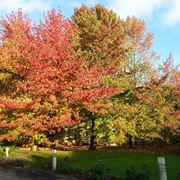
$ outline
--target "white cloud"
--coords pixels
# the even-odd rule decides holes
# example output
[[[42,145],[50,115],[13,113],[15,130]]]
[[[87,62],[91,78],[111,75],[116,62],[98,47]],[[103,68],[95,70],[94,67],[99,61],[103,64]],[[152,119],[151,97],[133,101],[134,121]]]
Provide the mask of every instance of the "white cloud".
[[[100,0],[70,0],[72,1],[64,0],[59,0],[59,2],[58,2],[54,0],[0,0],[0,11],[8,12],[14,11],[20,8],[21,8],[25,11],[28,11],[29,13],[37,11],[46,11],[57,5],[58,5],[67,9],[71,9],[71,10],[75,7],[80,7],[83,3],[88,5],[89,6],[93,6],[97,3],[99,2],[101,3],[106,2],[107,5],[109,9],[113,9],[116,12],[122,17],[125,18],[129,15],[134,15],[140,18],[153,17],[154,17],[159,20],[159,24],[164,25],[173,26],[179,24],[180,24],[180,0],[104,0],[106,1]]]
[[[30,12],[35,11],[44,11],[48,10],[51,6],[50,0],[42,1],[44,0],[0,0],[0,10],[2,10],[6,12],[14,11],[20,8],[21,8],[26,11]]]
[[[168,25],[172,26],[180,23],[180,0],[170,0],[169,3],[169,8],[167,8],[167,11],[162,14],[163,20],[166,25]]]
[[[146,16],[147,15],[151,15],[154,10],[162,6],[162,4],[167,0],[111,0],[109,3],[109,8],[115,10],[121,17],[125,18],[129,15],[134,15],[138,17]]]
[[[130,15],[134,15],[140,18],[145,18],[148,16],[157,17],[155,18],[159,19],[160,24],[172,25],[170,26],[172,26],[180,23],[180,0],[112,0],[108,2],[108,7],[118,13],[121,17],[125,18]]]

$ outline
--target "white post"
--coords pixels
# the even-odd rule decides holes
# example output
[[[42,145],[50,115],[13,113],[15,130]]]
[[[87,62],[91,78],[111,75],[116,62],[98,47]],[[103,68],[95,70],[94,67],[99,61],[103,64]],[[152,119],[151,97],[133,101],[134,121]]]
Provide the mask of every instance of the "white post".
[[[165,164],[165,158],[163,157],[158,157],[159,170],[160,176],[160,180],[167,180],[167,176]]]
[[[9,156],[9,147],[6,147],[5,152],[6,158],[10,157]]]
[[[57,166],[57,151],[55,150],[53,150],[52,159],[52,170],[56,170]]]

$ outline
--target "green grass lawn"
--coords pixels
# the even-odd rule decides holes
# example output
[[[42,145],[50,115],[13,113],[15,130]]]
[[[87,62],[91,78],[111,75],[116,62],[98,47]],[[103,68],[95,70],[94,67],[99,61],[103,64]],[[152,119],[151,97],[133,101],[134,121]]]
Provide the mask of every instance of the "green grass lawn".
[[[158,168],[157,159],[158,155],[154,154],[150,154],[129,152],[115,151],[116,152],[95,151],[89,151],[85,152],[59,152],[59,157],[69,156],[71,160],[74,167],[86,170],[88,169],[95,164],[98,163],[104,164],[110,167],[111,167],[112,171],[111,170],[111,175],[119,177],[124,177],[125,175],[126,170],[132,166],[137,167],[137,169],[140,169],[143,164],[145,164],[150,168],[151,178],[153,180],[157,180],[159,179]],[[180,154],[167,154],[163,156],[166,158],[168,179],[170,180],[174,180],[176,179],[176,175],[180,170]]]
[[[76,152],[68,151],[58,151],[58,158],[62,160],[65,156],[69,157],[73,167],[76,168],[83,170],[88,170],[89,168],[97,163],[104,164],[110,167],[111,169],[111,175],[119,177],[124,177],[125,175],[126,170],[132,166],[137,167],[135,168],[140,169],[143,164],[145,164],[149,167],[151,176],[150,180],[159,180],[158,168],[157,159],[158,156],[164,156],[166,159],[166,166],[167,170],[168,180],[176,180],[176,175],[180,170],[180,154],[178,153],[159,154],[147,153],[130,152],[120,151],[112,151],[114,152],[106,151],[74,151]],[[50,161],[51,157],[51,152],[47,151],[48,152],[28,152],[23,151],[12,155],[15,157],[19,157],[26,158],[31,166],[34,167],[42,167]]]

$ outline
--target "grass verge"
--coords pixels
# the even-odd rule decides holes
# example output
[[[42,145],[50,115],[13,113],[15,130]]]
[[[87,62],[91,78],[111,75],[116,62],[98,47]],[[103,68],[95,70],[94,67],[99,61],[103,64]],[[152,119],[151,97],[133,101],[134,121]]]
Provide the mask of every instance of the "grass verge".
[[[123,178],[125,176],[126,170],[133,166],[139,170],[144,163],[149,167],[151,176],[150,177],[151,180],[158,180],[159,178],[158,166],[157,161],[157,157],[164,156],[166,160],[166,164],[168,179],[176,179],[176,175],[180,172],[180,153],[169,153],[165,154],[149,153],[132,152],[120,151],[104,151],[58,151],[57,155],[60,160],[68,156],[70,160],[73,167],[79,169],[83,170],[87,170],[97,163],[106,165],[110,167],[111,171],[110,175]],[[10,158],[21,158],[26,159],[28,163],[31,167],[38,168],[51,166],[51,151],[35,152],[25,151],[19,150],[19,151],[11,155]]]

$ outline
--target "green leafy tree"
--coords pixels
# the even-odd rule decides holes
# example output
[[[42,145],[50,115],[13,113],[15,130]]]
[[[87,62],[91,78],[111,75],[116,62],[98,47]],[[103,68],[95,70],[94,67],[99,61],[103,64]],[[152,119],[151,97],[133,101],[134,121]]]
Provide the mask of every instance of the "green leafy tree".
[[[129,101],[122,107],[126,109],[125,106],[131,106],[133,100],[134,103],[134,98],[137,99],[133,94],[133,91],[140,86],[143,86],[145,82],[149,80],[148,72],[152,69],[151,62],[153,58],[157,58],[155,54],[151,49],[152,43],[153,34],[147,32],[146,29],[145,22],[141,20],[134,17],[129,17],[125,20],[120,19],[117,14],[113,12],[98,4],[94,7],[88,7],[83,5],[82,7],[75,9],[74,15],[72,17],[72,22],[77,26],[79,39],[80,39],[78,48],[81,50],[82,54],[86,57],[87,65],[91,67],[94,63],[97,66],[106,66],[110,65],[113,69],[113,73],[109,74],[105,79],[107,84],[110,84],[115,87],[120,89],[121,93],[119,97],[123,96],[122,100],[128,98],[126,92],[130,92]],[[125,112],[119,104],[125,103],[122,101],[118,101],[118,96],[112,100],[106,101],[104,107],[104,111],[113,122],[117,114],[109,117],[110,112],[105,110],[107,105],[109,110],[116,104],[118,113],[120,111]],[[92,130],[91,134],[98,132],[100,132],[100,127],[102,130],[102,126],[97,127],[98,121],[102,115],[101,111],[99,111],[99,114],[93,114],[90,112],[85,116],[89,116],[91,114],[90,120],[91,119]],[[108,123],[101,123],[104,124],[104,129],[107,125],[108,128]],[[109,132],[112,132],[112,127],[109,126]],[[133,120],[129,122],[133,124]],[[132,129],[128,131],[134,132]],[[128,119],[124,117],[127,120]]]

